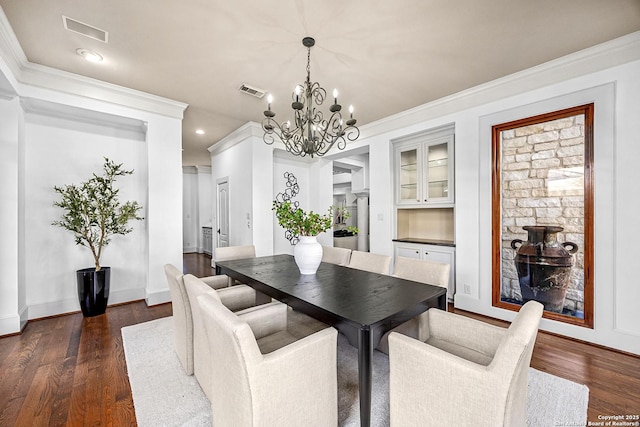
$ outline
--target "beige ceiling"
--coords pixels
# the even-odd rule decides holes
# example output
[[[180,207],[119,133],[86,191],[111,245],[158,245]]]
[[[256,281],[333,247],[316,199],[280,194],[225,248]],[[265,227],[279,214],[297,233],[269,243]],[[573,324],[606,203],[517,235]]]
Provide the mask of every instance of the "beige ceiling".
[[[266,101],[251,97],[236,90],[243,82],[275,94],[273,108],[281,120],[287,120],[292,88],[305,79],[306,51],[300,40],[305,36],[313,36],[317,42],[311,53],[311,77],[330,92],[337,86],[342,104],[353,104],[360,125],[609,40],[640,30],[640,0],[385,0],[323,0],[231,1],[213,0],[0,0],[1,5],[29,61],[188,103],[183,124],[183,165],[210,164],[207,148],[248,121],[260,122]],[[106,44],[63,29],[63,15],[107,31],[110,36]],[[74,53],[80,47],[95,50],[106,58],[102,64],[90,64]],[[194,134],[196,127],[206,130],[203,136]]]

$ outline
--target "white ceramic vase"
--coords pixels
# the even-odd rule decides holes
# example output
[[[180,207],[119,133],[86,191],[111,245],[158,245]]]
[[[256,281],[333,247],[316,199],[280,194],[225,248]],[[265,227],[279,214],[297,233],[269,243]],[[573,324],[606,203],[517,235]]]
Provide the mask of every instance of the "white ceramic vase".
[[[316,236],[299,236],[299,241],[294,248],[294,258],[301,274],[315,274],[321,262],[323,254],[322,246],[317,240]]]

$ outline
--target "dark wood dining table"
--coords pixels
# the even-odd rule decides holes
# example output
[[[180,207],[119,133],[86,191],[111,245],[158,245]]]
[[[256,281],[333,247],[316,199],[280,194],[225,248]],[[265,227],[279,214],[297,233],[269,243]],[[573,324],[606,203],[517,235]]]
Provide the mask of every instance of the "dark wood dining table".
[[[225,274],[303,313],[334,327],[347,338],[350,344],[358,349],[359,398],[361,426],[370,426],[372,381],[372,362],[373,352],[386,332],[432,307],[446,310],[446,288],[405,280],[395,277],[322,262],[315,275],[301,275],[292,255],[275,255],[237,260],[216,262],[217,274]]]

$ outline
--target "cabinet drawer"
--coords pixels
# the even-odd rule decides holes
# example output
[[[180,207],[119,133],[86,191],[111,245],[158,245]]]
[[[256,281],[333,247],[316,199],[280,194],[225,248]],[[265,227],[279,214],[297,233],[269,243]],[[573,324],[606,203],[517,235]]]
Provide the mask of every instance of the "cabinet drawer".
[[[449,252],[444,252],[430,249],[422,248],[422,259],[448,264],[452,264],[453,253]]]
[[[396,256],[398,256],[408,258],[421,259],[422,257],[420,248],[416,247],[399,246],[399,244],[396,248]]]

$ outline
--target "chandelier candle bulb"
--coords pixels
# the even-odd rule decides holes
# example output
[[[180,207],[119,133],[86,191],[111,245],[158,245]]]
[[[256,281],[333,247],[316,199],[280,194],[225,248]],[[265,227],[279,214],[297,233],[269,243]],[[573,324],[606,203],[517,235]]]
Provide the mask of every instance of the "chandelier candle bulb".
[[[265,117],[271,118],[275,117],[275,113],[271,111],[271,104],[273,100],[273,97],[270,93],[267,98],[268,106],[268,110],[264,112]],[[271,124],[271,130],[273,130],[273,126]]]
[[[333,92],[334,100],[334,104],[330,106],[330,111],[333,113],[337,112],[341,110],[341,106],[337,103],[337,99],[338,93],[337,89],[334,89]]]
[[[261,121],[264,132],[263,141],[269,145],[273,144],[276,140],[280,141],[291,154],[302,157],[309,155],[311,157],[324,155],[335,146],[340,150],[346,148],[347,141],[355,141],[360,135],[359,129],[355,125],[356,121],[353,117],[352,108],[350,119],[344,124],[340,105],[337,100],[338,94],[337,88],[333,90],[334,103],[328,107],[330,114],[325,115],[320,109],[327,96],[325,89],[317,82],[312,82],[310,78],[310,48],[315,45],[315,39],[306,36],[303,40],[303,44],[307,49],[307,56],[306,79],[303,84],[295,86],[291,105],[294,117],[292,121],[287,120],[280,123],[274,120],[275,113],[271,111],[271,100],[269,100],[268,110],[264,112],[265,118]]]
[[[354,109],[352,105],[350,105],[349,107],[350,117],[350,121],[349,119],[346,123],[348,127],[355,127],[356,121],[356,119],[353,119],[353,113]]]

